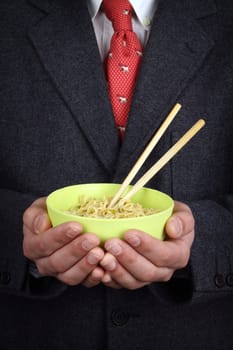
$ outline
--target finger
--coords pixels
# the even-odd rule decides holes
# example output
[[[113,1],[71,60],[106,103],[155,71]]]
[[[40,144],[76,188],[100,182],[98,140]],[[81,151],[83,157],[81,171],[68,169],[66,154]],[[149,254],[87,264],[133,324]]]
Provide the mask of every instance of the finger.
[[[87,256],[86,256],[68,270],[62,273],[57,274],[57,278],[62,281],[62,282],[72,286],[77,285],[83,282],[87,277],[96,267],[102,258],[103,258],[104,254],[103,250],[101,248],[97,247],[90,251]]]
[[[27,227],[24,227],[24,236],[23,243],[24,255],[28,258],[32,260],[38,259],[43,257],[47,257],[71,241],[82,233],[82,227],[79,223],[73,222],[69,222],[50,229],[38,235],[33,234]]]
[[[85,287],[89,288],[99,285],[104,275],[104,270],[97,266],[94,270],[92,270],[90,274],[87,277],[82,283]]]
[[[132,290],[140,288],[150,283],[146,281],[140,281],[118,262],[116,265],[116,268],[109,273],[111,280],[109,279],[108,281],[107,277],[107,273],[105,276],[106,276],[104,280],[105,284],[114,288],[117,284],[117,288],[121,287],[122,288],[126,288]],[[103,259],[102,263],[103,265],[106,270],[108,269],[108,263],[113,264],[109,261],[111,256],[109,253],[107,261],[104,261]],[[107,258],[107,254],[105,254],[106,259]]]
[[[50,226],[51,228],[51,223],[47,213],[46,201],[46,197],[42,197],[44,198],[40,198],[34,202],[32,204],[24,213],[23,218],[23,222],[25,226],[29,228],[32,232],[38,233],[43,232],[49,228]]]
[[[100,261],[100,265],[104,268],[105,272],[103,277],[102,280],[102,284],[103,282],[106,286],[117,289],[122,288],[117,282],[113,280],[110,271],[116,270],[115,269],[117,264],[117,260],[111,254],[107,253],[103,256],[105,257]]]
[[[63,273],[69,269],[84,257],[90,251],[99,245],[100,242],[98,237],[93,234],[88,233],[80,236],[71,241],[61,248],[56,251],[52,254],[47,257],[42,258],[37,260],[37,265],[39,270],[41,274],[46,274],[51,275],[59,273]]]
[[[106,272],[105,273],[102,279],[102,283],[106,286],[110,288],[117,289],[121,289],[122,287],[122,286],[115,282],[112,278],[110,274],[111,273]]]
[[[106,285],[107,283],[110,287],[114,283],[124,288],[131,289],[136,289],[141,287],[145,284],[136,280],[136,278],[132,275],[122,266],[121,266],[111,254],[106,253],[103,260],[100,262],[101,266],[105,269],[108,269],[108,264],[110,267],[111,273],[109,274],[110,278],[106,275],[104,280]],[[114,261],[116,262],[114,271],[113,269],[112,271],[113,260]]]
[[[131,230],[126,232],[124,236],[124,240],[136,251],[147,259],[154,265],[158,267],[162,267],[170,269],[177,269],[182,268],[186,266],[189,260],[190,254],[190,246],[182,239],[162,241],[155,238],[143,232],[136,230]]]
[[[135,280],[146,283],[157,281],[166,280],[170,279],[171,275],[171,269],[166,266],[157,266],[141,254],[138,253],[138,252],[123,241],[116,239],[112,239],[107,242],[105,247],[107,251],[114,255],[117,260],[120,264],[130,275],[134,277]],[[119,283],[119,281],[115,275],[116,269],[111,272],[111,276]],[[105,269],[108,269],[109,264],[110,266],[114,263],[112,261],[108,261],[108,266],[104,266]],[[107,259],[107,253],[105,256],[105,262]]]
[[[175,202],[174,212],[170,219],[167,221],[165,229],[166,231],[167,236],[173,238],[177,238],[189,234],[194,231],[194,227],[195,223],[191,210],[186,204],[179,202]]]

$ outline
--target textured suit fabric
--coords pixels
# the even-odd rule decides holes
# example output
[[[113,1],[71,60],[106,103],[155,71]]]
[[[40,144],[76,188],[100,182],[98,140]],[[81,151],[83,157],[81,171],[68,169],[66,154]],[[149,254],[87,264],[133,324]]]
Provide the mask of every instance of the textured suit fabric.
[[[229,350],[233,348],[233,281],[233,197],[232,193],[233,105],[233,5],[231,0],[161,0],[155,19],[140,71],[124,142],[120,145],[108,96],[104,74],[90,18],[84,1],[46,0],[1,0],[0,10],[0,223],[0,350],[12,350],[20,346],[27,350],[105,349],[142,350],[193,349]],[[206,119],[206,127],[147,185],[172,195],[176,199],[188,203],[192,209],[196,220],[196,236],[189,265],[184,271],[178,271],[170,282],[153,284],[135,291],[110,289],[103,286],[87,289],[81,286],[68,287],[48,277],[37,280],[29,276],[28,263],[22,253],[22,214],[26,207],[35,199],[65,185],[93,182],[121,182],[175,102],[180,102],[183,108],[145,164],[138,178],[200,117]]]

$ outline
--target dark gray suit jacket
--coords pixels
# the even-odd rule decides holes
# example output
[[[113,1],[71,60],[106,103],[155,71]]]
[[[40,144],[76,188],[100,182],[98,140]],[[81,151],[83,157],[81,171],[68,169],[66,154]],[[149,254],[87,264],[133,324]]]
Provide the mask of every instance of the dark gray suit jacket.
[[[140,350],[195,349],[228,350],[233,349],[233,190],[232,156],[233,136],[233,0],[161,0],[155,18],[149,42],[146,48],[123,145],[119,143],[107,92],[107,87],[90,18],[84,0],[1,0],[0,8],[0,224],[0,350],[11,350],[21,346],[26,350],[86,350]],[[22,255],[22,213],[35,198],[46,195],[54,189],[67,185],[92,182],[121,182],[169,111],[176,102],[180,102],[183,108],[141,170],[139,177],[200,117],[206,119],[206,127],[147,185],[172,195],[176,199],[188,203],[192,209],[196,220],[196,236],[189,265],[185,271],[179,271],[170,282],[154,284],[136,291],[110,289],[103,286],[87,289],[81,286],[67,287],[48,277],[37,280],[31,277],[28,271],[28,262]]]

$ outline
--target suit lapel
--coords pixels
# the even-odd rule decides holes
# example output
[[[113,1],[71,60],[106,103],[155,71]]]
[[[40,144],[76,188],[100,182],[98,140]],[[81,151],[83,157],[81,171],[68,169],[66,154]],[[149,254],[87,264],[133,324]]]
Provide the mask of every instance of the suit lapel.
[[[203,17],[215,11],[213,0],[208,0],[203,4],[203,0],[196,0],[194,9],[189,8],[190,4],[189,0],[162,0],[157,11],[149,41],[144,54],[143,62],[139,75],[131,111],[124,141],[118,157],[119,143],[107,92],[107,88],[91,22],[84,0],[65,2],[63,6],[59,6],[59,1],[37,0],[29,0],[49,14],[32,28],[29,35],[45,67],[91,145],[97,156],[110,173],[116,168],[114,181],[121,181],[131,167],[174,104],[179,101],[179,96],[191,79],[195,75],[213,46],[213,42],[208,38],[194,17]]]
[[[121,181],[130,169],[166,116],[176,102],[180,102],[179,97],[184,89],[201,66],[204,60],[213,46],[213,42],[208,38],[192,15],[192,10],[185,6],[186,0],[180,1],[161,1],[161,5],[157,11],[149,41],[144,53],[143,62],[139,75],[124,142],[120,153],[115,177],[115,181]],[[206,7],[202,8],[205,14],[215,10],[212,0],[208,0]],[[199,7],[198,15],[202,14]],[[206,9],[209,5],[209,11]]]
[[[45,68],[48,72],[53,80],[60,94],[68,106],[96,154],[108,171],[112,172],[117,155],[119,143],[113,117],[107,92],[107,88],[103,70],[90,17],[84,1],[76,1],[72,7],[68,2],[63,6],[49,7],[48,2],[40,0],[39,4],[43,4],[43,9],[50,13],[31,29],[29,35],[36,49]],[[35,5],[38,7],[38,0]]]

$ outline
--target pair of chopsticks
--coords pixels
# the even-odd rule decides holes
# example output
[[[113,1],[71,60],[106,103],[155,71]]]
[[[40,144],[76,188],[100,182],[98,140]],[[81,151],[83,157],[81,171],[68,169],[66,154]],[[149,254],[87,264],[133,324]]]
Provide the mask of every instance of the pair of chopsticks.
[[[181,104],[176,104],[170,112],[143,152],[140,156],[131,170],[123,182],[120,188],[111,201],[109,207],[114,207],[116,204],[120,206],[127,200],[129,199],[151,179],[162,167],[184,147],[196,134],[205,124],[205,121],[202,119],[198,120],[172,147],[140,178],[134,185],[128,193],[122,198],[120,197],[132,180],[136,175],[138,171],[144,163],[166,130],[181,108]]]

